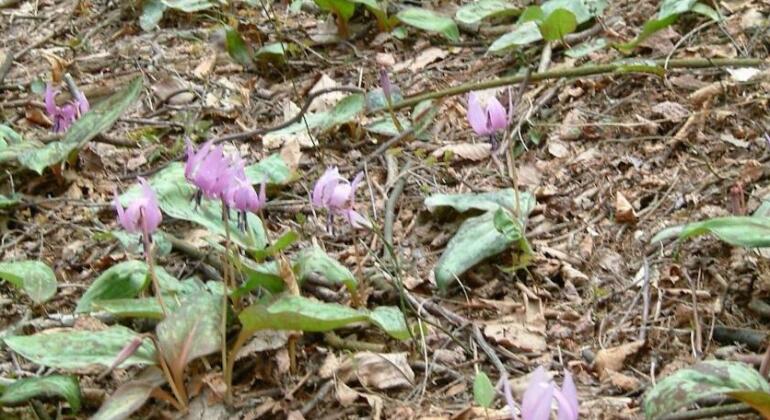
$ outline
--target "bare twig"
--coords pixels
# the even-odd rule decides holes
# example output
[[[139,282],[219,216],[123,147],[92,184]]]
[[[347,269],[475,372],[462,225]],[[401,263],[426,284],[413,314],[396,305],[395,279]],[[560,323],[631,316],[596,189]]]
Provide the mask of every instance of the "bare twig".
[[[643,264],[643,287],[642,294],[643,298],[642,321],[641,325],[640,330],[639,340],[643,342],[646,341],[647,324],[649,315],[650,295],[650,287],[649,264],[646,257],[644,257]]]
[[[710,407],[670,414],[662,418],[662,420],[692,420],[704,418],[721,417],[731,416],[741,414],[751,413],[755,411],[746,404],[739,403],[713,407]]]
[[[393,246],[393,227],[395,219],[395,208],[402,193],[405,187],[407,179],[406,175],[411,167],[412,163],[408,161],[403,170],[403,174],[394,185],[389,195],[386,203],[385,210],[383,233],[385,243],[392,248]]]

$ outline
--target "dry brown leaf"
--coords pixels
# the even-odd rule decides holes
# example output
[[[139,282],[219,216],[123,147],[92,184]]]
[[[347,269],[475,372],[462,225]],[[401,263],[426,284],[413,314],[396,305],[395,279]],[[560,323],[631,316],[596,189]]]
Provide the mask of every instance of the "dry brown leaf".
[[[215,66],[217,58],[217,54],[213,51],[209,51],[203,58],[193,71],[194,76],[200,79],[206,79],[213,70]]]
[[[296,410],[289,412],[286,418],[286,420],[305,420],[304,416],[302,414],[299,410]]]
[[[644,341],[639,340],[628,343],[615,347],[601,350],[597,352],[595,360],[596,369],[601,379],[603,379],[608,375],[607,371],[619,371],[624,367],[624,363],[627,357],[636,354],[644,345]]]
[[[558,139],[565,141],[571,141],[578,140],[582,135],[582,126],[586,121],[584,114],[578,108],[574,108],[567,113],[558,129],[557,134]]]
[[[448,51],[435,47],[430,47],[420,52],[416,57],[397,64],[393,68],[393,72],[400,72],[408,68],[412,72],[416,72],[422,69],[428,65],[436,61],[444,58],[449,54]]]
[[[337,372],[341,365],[340,361],[334,353],[330,351],[327,355],[324,361],[319,370],[319,377],[326,379],[331,378]]]
[[[553,156],[557,158],[563,158],[569,155],[569,149],[565,143],[551,138],[548,142],[547,151]]]
[[[192,84],[177,77],[167,77],[152,85],[151,89],[161,101],[168,101],[169,104],[176,105],[181,105],[191,103],[195,98],[195,94],[189,91],[179,92],[183,89],[190,89]]]
[[[291,171],[295,171],[298,168],[302,155],[301,149],[299,141],[295,136],[291,138],[287,139],[280,151],[280,156],[285,163]]]
[[[628,375],[615,371],[611,370],[607,370],[607,377],[609,382],[613,385],[619,388],[624,391],[628,392],[636,390],[640,388],[641,384],[638,379]]]
[[[305,130],[299,132],[283,134],[272,132],[263,136],[262,141],[263,145],[268,149],[275,149],[280,147],[290,140],[294,140],[299,144],[301,148],[311,148],[316,146],[312,138]],[[286,121],[292,118],[299,113],[300,109],[297,105],[290,101],[284,102],[283,115],[283,121]]]
[[[314,99],[308,109],[309,113],[318,112],[324,112],[334,107],[340,100],[346,96],[346,93],[339,91],[334,91],[323,95]],[[311,94],[321,90],[337,87],[338,83],[326,74],[322,74],[318,81],[314,85],[309,92]]]
[[[532,323],[526,323],[524,314],[519,313],[511,316],[507,316],[495,321],[486,323],[484,330],[484,335],[491,340],[506,347],[526,352],[541,352],[546,350],[547,346],[545,338],[545,326]]]
[[[667,101],[656,104],[652,108],[652,112],[663,117],[667,120],[673,122],[681,122],[689,116],[689,110],[682,105],[675,102]]]
[[[251,340],[238,351],[235,360],[239,360],[253,354],[265,351],[276,350],[285,346],[288,341],[289,333],[285,331],[265,330],[261,330],[253,334]]]
[[[617,222],[622,223],[635,223],[637,219],[637,215],[633,207],[630,203],[622,193],[618,192],[616,195],[615,210],[615,218]]]
[[[354,355],[352,359],[345,362],[339,371],[340,376],[344,378],[348,377],[347,373],[352,370],[354,375],[362,385],[376,389],[386,389],[412,386],[415,378],[414,373],[409,365],[407,358],[407,353],[385,353],[359,352]]]
[[[359,393],[351,388],[342,381],[335,381],[337,402],[338,401],[343,407],[347,407],[354,403],[355,401],[360,395]]]
[[[478,161],[486,159],[491,155],[491,144],[487,143],[457,143],[437,148],[431,155],[437,158],[442,158],[446,152],[451,152],[454,161],[463,159],[475,161]]]
[[[564,279],[570,281],[574,284],[578,286],[583,286],[589,283],[589,277],[585,274],[578,270],[573,267],[572,265],[565,261],[562,265],[561,270],[561,274]]]

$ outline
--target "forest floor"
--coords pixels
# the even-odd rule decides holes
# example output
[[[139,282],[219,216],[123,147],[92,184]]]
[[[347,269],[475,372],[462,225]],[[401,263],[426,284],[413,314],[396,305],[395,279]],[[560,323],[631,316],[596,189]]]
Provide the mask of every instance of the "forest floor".
[[[430,213],[424,199],[431,194],[495,191],[513,186],[506,155],[472,132],[466,118],[466,95],[444,97],[432,126],[421,137],[400,142],[385,153],[374,153],[389,137],[361,129],[373,116],[360,114],[356,120],[313,135],[249,136],[225,143],[253,163],[276,152],[297,175],[291,183],[270,188],[264,223],[273,238],[291,229],[301,234],[293,251],[317,243],[357,275],[364,305],[402,305],[399,293],[386,281],[394,269],[381,237],[338,223],[331,235],[308,199],[316,179],[331,165],[351,179],[361,167],[366,171],[356,207],[380,227],[392,215],[392,239],[405,292],[424,308],[420,315],[429,325],[420,339],[400,342],[370,329],[352,328],[334,334],[306,333],[295,342],[295,366],[284,336],[270,337],[237,362],[233,407],[223,409],[221,368],[214,358],[192,369],[195,392],[187,418],[511,418],[502,397],[486,412],[473,401],[475,372],[484,370],[496,384],[502,363],[519,401],[530,372],[542,365],[561,383],[565,368],[575,376],[583,418],[642,418],[642,394],[661,377],[703,359],[718,358],[760,365],[767,316],[762,299],[770,290],[770,272],[764,255],[703,235],[680,244],[649,242],[664,227],[725,215],[750,215],[770,195],[769,78],[766,72],[747,81],[722,67],[699,69],[669,69],[664,75],[628,73],[533,81],[497,91],[502,103],[516,95],[513,123],[520,126],[515,159],[517,187],[537,199],[525,228],[534,253],[525,270],[509,271],[518,251],[511,249],[471,269],[446,293],[438,292],[432,270],[465,214]],[[21,202],[0,212],[1,261],[42,260],[53,268],[59,283],[56,297],[38,306],[4,282],[0,287],[0,328],[30,335],[50,328],[104,328],[103,321],[83,316],[67,324],[79,299],[98,274],[121,261],[139,258],[102,233],[117,226],[112,203],[114,191],[125,191],[141,176],[151,177],[183,152],[185,136],[197,141],[274,126],[293,115],[314,87],[354,86],[369,90],[379,87],[379,69],[385,67],[404,97],[517,73],[524,66],[543,71],[625,58],[609,47],[572,59],[557,41],[545,56],[543,42],[500,56],[485,54],[500,25],[462,31],[459,44],[412,29],[404,41],[383,34],[359,15],[353,19],[349,41],[329,40],[335,24],[316,10],[291,11],[278,1],[269,12],[242,2],[191,14],[167,11],[156,30],[142,31],[134,2],[49,0],[10,2],[0,8],[0,59],[11,53],[14,61],[0,83],[1,120],[26,138],[52,141],[39,84],[70,74],[92,104],[124,88],[135,76],[144,79],[140,99],[110,128],[84,146],[75,159],[39,174],[8,165],[2,172],[2,194],[20,193]],[[642,59],[768,57],[768,0],[743,0],[718,3],[726,19],[719,23],[691,14],[642,43],[631,56]],[[213,269],[205,262],[206,231],[168,217],[161,228],[179,240],[156,263],[177,278],[211,278]],[[657,10],[657,1],[612,1],[603,18],[578,28],[585,40],[629,41]],[[253,48],[282,39],[303,45],[286,60],[242,66],[226,52],[222,22],[233,25]],[[71,418],[92,415],[113,391],[139,370],[133,366],[100,378],[97,372],[77,372],[85,408]],[[4,348],[0,353],[0,372],[7,378],[52,373]],[[181,414],[168,402],[152,398],[136,415],[143,418],[177,417]],[[303,294],[349,303],[343,290],[321,282],[303,285]],[[310,112],[327,110],[348,93],[334,92],[314,100]],[[350,358],[372,367],[347,377],[340,372]],[[32,406],[2,409],[0,417],[31,416]],[[431,8],[451,17],[458,5],[442,1]],[[54,413],[55,400],[35,409]],[[392,355],[384,365],[378,353]]]

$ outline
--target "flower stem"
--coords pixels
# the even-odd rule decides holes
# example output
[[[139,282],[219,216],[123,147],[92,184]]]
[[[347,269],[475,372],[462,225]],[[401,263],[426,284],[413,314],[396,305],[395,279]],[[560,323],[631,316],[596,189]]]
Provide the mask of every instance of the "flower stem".
[[[148,234],[142,234],[144,251],[146,262],[153,286],[154,292],[161,308],[164,318],[168,312],[162,298],[162,295],[158,280],[155,271],[153,253],[153,247]]]
[[[222,204],[222,217],[224,222],[226,237],[224,261],[223,262],[223,293],[222,312],[221,339],[222,341],[221,354],[223,370],[223,374],[226,384],[225,405],[231,405],[233,400],[231,366],[227,364],[227,318],[228,290],[230,283],[231,266],[229,262],[231,238],[230,236],[229,215],[229,210],[223,201]],[[230,366],[230,374],[227,373],[227,366]]]

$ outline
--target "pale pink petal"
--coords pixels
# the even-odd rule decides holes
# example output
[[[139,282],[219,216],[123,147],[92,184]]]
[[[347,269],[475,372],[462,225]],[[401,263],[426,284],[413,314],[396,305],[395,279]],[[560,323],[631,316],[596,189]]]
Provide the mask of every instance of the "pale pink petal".
[[[140,177],[138,180],[142,188],[143,201],[142,206],[142,220],[144,233],[147,235],[151,235],[155,231],[162,221],[162,214],[160,210],[156,195],[145,179]]]
[[[331,209],[341,209],[345,207],[348,207],[348,203],[351,197],[352,189],[350,183],[349,185],[346,180],[345,183],[339,183],[333,191],[331,191],[331,194],[327,196],[326,206]]]
[[[522,402],[521,414],[523,420],[547,420],[550,418],[551,404],[553,398],[554,386],[549,382],[548,377],[545,371],[542,367],[538,367],[532,375],[527,389],[524,394]]]
[[[86,97],[83,92],[79,91],[78,90],[76,97],[76,101],[75,101],[79,112],[79,116],[81,116],[86,113],[90,109],[90,105]]]
[[[579,407],[577,392],[571,373],[565,369],[564,376],[564,381],[560,392],[556,392],[555,395],[559,406],[558,415],[558,420],[574,420],[578,419]]]
[[[343,215],[353,228],[360,229],[364,228],[371,229],[372,227],[371,223],[362,215],[351,208],[343,211]]]
[[[507,117],[505,108],[502,105],[497,99],[493,97],[487,103],[488,128],[492,132],[504,130],[507,126]]]
[[[487,122],[487,115],[478,99],[477,95],[473,92],[469,93],[468,103],[467,118],[472,128],[477,135],[482,136],[489,135],[490,133]]]
[[[329,167],[318,180],[315,185],[312,194],[312,204],[316,207],[324,207],[328,202],[330,196],[336,188],[341,178],[340,178],[338,170],[336,167]]]
[[[55,98],[59,92],[58,90],[54,90],[50,84],[47,84],[44,96],[45,108],[47,113],[49,117],[53,119],[56,114],[58,114],[58,108],[55,102]]]

